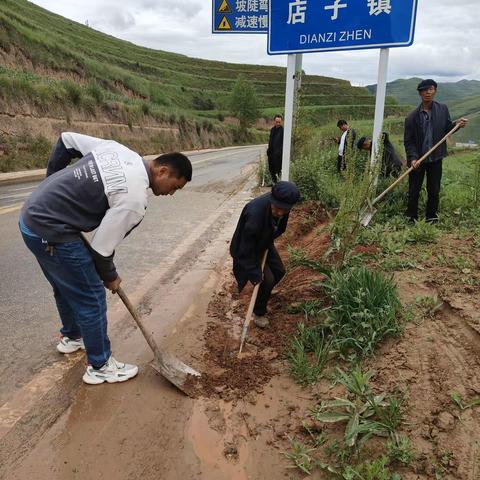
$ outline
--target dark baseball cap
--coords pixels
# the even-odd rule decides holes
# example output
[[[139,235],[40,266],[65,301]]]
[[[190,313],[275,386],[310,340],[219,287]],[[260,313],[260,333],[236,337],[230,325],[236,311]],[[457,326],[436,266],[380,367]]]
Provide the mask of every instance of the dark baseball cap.
[[[280,181],[273,186],[271,192],[271,202],[279,208],[286,209],[291,209],[300,199],[300,193],[297,187],[293,182],[285,181]]]
[[[427,80],[423,80],[418,84],[417,89],[419,91],[421,91],[427,89],[432,86],[435,87],[436,90],[438,86],[436,82],[432,79],[425,79]]]

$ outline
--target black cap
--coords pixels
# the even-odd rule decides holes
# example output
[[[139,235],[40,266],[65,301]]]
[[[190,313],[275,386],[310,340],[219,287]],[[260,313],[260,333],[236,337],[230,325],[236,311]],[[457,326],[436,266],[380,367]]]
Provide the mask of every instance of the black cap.
[[[286,181],[280,181],[273,186],[271,192],[271,202],[279,208],[286,209],[290,209],[299,201],[300,197],[300,193],[297,187],[294,183]]]
[[[436,88],[434,89],[437,89],[437,82],[436,82],[432,79],[425,79],[427,80],[423,80],[418,84],[417,89],[419,91],[421,91],[427,89],[432,86]]]

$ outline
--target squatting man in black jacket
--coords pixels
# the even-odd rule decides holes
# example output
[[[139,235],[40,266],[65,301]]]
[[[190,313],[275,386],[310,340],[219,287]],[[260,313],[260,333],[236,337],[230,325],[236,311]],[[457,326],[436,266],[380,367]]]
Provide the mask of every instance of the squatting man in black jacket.
[[[447,154],[447,146],[445,141],[426,159],[417,167],[417,161],[458,124],[463,128],[469,120],[463,118],[455,122],[451,121],[449,111],[447,106],[434,101],[437,90],[437,83],[431,79],[420,81],[417,89],[423,102],[416,109],[409,114],[405,121],[404,142],[407,158],[407,165],[415,168],[409,175],[409,184],[408,205],[406,215],[407,219],[411,222],[418,220],[418,205],[419,197],[425,175],[427,179],[427,190],[426,221],[430,223],[438,223],[438,210],[442,171],[442,160]]]
[[[233,259],[233,271],[240,293],[249,280],[254,285],[261,283],[254,308],[254,323],[261,328],[267,327],[269,322],[266,316],[267,310],[267,305],[274,287],[285,276],[285,269],[281,259],[274,245],[274,240],[284,233],[286,229],[291,208],[300,200],[300,194],[298,188],[292,182],[280,181],[272,187],[271,191],[251,201],[244,207],[230,245],[230,252]],[[265,250],[269,250],[263,273],[260,267]]]
[[[65,131],[61,136],[48,162],[47,177],[25,202],[19,221],[20,230],[27,246],[36,258],[46,278],[52,286],[59,316],[62,322],[61,339],[57,346],[59,353],[69,354],[81,349],[86,350],[88,365],[83,377],[84,383],[93,384],[123,382],[138,374],[138,366],[117,361],[112,355],[107,330],[107,308],[105,287],[115,293],[121,282],[113,261],[115,250],[122,240],[143,220],[147,206],[148,188],[156,195],[172,195],[192,179],[192,166],[188,158],[180,153],[164,154],[149,162],[120,143]],[[90,232],[96,229],[90,246],[85,245],[80,232]],[[67,167],[75,158],[80,158],[74,165]]]
[[[274,125],[270,131],[269,142],[267,150],[268,165],[273,184],[280,180],[281,176],[282,166],[283,144],[284,130],[282,124],[282,116],[277,114],[274,118]]]

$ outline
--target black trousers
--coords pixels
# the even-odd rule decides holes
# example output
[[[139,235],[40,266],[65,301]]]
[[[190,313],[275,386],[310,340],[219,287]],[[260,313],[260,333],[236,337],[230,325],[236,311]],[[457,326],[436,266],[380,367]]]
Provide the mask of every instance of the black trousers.
[[[267,311],[267,305],[273,289],[285,275],[286,271],[282,261],[275,247],[272,247],[268,253],[264,270],[264,279],[260,286],[257,298],[254,307],[254,313],[259,316],[265,315]]]
[[[282,157],[275,156],[272,156],[268,157],[268,164],[269,170],[272,180],[274,184],[278,182],[279,181],[281,177],[282,163]]]
[[[345,156],[339,155],[337,157],[337,170],[340,174],[341,171],[346,169],[346,165],[344,157]]]
[[[412,171],[409,175],[409,185],[408,204],[406,216],[414,220],[418,220],[418,204],[420,192],[422,187],[425,175],[426,175],[427,187],[426,219],[429,220],[437,219],[437,213],[438,209],[442,174],[442,160],[432,163],[422,163],[417,169]]]

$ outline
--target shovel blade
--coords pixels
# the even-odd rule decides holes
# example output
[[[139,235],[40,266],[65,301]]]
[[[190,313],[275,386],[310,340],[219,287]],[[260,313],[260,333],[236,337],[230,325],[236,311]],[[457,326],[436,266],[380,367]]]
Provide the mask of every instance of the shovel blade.
[[[375,214],[377,210],[374,208],[369,208],[371,209],[366,209],[363,213],[360,220],[361,225],[365,227],[368,226],[368,225]]]
[[[201,374],[178,359],[174,356],[163,351],[160,359],[157,355],[150,364],[151,367],[188,396],[194,396],[194,389],[196,382],[201,375]]]

